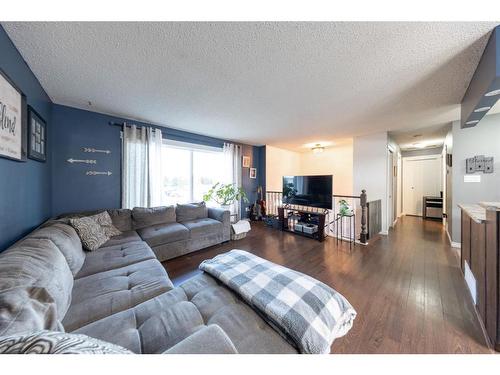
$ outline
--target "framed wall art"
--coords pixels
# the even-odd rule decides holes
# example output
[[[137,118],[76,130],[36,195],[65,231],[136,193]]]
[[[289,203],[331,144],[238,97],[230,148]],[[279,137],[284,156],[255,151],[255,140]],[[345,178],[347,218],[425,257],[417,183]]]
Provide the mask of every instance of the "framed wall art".
[[[243,156],[242,165],[244,168],[248,168],[250,167],[250,163],[251,161],[249,156]]]
[[[252,179],[256,179],[257,177],[257,169],[255,168],[250,168],[250,173],[249,177]]]
[[[47,137],[46,122],[42,118],[32,107],[28,107],[28,137],[29,141],[28,156],[31,159],[39,161],[44,162],[46,161],[47,149]]]
[[[27,147],[26,134],[27,114],[26,97],[21,91],[9,78],[1,69],[0,72],[0,157],[2,157],[18,161],[26,161],[26,151]]]

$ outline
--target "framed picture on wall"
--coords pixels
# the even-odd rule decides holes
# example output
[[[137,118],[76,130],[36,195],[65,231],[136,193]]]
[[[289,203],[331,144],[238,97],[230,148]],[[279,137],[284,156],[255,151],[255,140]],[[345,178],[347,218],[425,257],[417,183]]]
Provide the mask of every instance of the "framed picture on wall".
[[[40,115],[31,107],[29,107],[28,110],[29,147],[28,158],[39,161],[44,162],[46,161],[47,149],[47,144],[46,123]]]
[[[1,69],[0,71],[0,156],[6,158],[18,161],[26,161],[26,150],[27,146],[26,135],[27,112],[26,107],[26,97],[21,91],[9,78]]]
[[[250,173],[249,177],[252,179],[256,179],[257,177],[257,169],[255,168],[250,168]]]
[[[250,163],[251,161],[249,156],[243,156],[242,165],[244,168],[248,168],[250,167]]]

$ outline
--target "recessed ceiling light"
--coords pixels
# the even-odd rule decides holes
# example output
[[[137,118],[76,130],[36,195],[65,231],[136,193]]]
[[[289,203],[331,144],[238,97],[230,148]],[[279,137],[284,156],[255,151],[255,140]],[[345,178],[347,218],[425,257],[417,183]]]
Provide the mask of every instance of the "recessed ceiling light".
[[[478,120],[473,120],[469,121],[465,123],[467,125],[471,125],[476,124],[480,121]]]
[[[496,89],[498,90],[494,90],[487,93],[484,95],[487,97],[495,96],[500,94],[500,89]]]
[[[474,110],[474,112],[478,113],[487,111],[492,108],[489,106],[485,106],[487,107],[481,107]]]

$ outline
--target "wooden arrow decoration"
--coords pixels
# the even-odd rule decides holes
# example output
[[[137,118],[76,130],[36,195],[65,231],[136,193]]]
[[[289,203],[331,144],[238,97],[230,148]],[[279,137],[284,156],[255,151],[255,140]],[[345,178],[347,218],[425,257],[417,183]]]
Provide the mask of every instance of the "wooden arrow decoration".
[[[66,160],[68,161],[66,162],[73,163],[80,163],[91,164],[95,164],[97,163],[96,160],[86,159],[75,159],[71,158]]]
[[[109,154],[112,152],[109,150],[102,150],[93,148],[85,147],[83,149],[84,152],[89,153],[102,153]]]
[[[87,170],[86,175],[91,176],[101,175],[105,175],[109,176],[112,175],[112,172],[108,171],[101,172],[97,171],[88,171]]]

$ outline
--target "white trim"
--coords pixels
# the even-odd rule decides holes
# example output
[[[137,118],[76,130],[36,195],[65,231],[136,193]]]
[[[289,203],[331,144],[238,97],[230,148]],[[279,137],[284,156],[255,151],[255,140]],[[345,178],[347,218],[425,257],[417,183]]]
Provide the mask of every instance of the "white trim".
[[[388,235],[389,234],[388,231],[389,230],[385,230],[378,233],[381,235]]]
[[[452,248],[460,249],[461,247],[461,243],[455,242],[453,242],[448,230],[446,228],[446,233],[449,241]]]
[[[213,152],[222,152],[223,150],[222,148],[218,147],[202,145],[194,143],[182,142],[164,138],[163,140],[163,144],[171,147],[190,150],[197,150]]]

